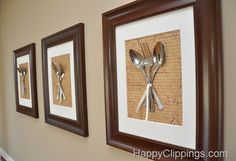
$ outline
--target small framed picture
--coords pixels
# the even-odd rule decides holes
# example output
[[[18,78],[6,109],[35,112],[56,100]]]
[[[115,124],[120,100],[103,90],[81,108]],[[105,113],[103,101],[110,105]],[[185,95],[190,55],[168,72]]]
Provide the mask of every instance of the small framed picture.
[[[42,51],[44,86],[45,110],[45,116],[46,122],[53,125],[66,130],[80,135],[86,137],[88,136],[87,106],[86,99],[85,57],[84,46],[84,24],[81,23],[71,27],[47,37],[42,40]]]
[[[38,113],[37,92],[36,71],[35,48],[35,44],[33,43],[28,45],[14,51],[14,65],[15,85],[16,105],[16,111],[28,115],[35,118],[39,118]]]
[[[221,150],[222,122],[221,114],[223,110],[222,97],[222,63],[221,42],[220,1],[184,0],[175,1],[171,0],[139,0],[113,10],[107,12],[103,14],[104,69],[107,136],[107,143],[115,147],[129,151],[134,153],[138,151],[161,151],[173,149],[177,151],[188,150],[196,151],[194,150],[209,152],[211,147],[216,150]],[[183,160],[195,160],[192,156]],[[204,16],[207,13],[208,17]]]

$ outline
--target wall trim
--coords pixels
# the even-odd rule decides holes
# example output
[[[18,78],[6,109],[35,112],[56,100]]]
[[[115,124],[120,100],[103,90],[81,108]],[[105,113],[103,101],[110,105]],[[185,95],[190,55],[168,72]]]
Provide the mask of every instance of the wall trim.
[[[8,155],[0,146],[0,156],[4,157],[6,160],[7,161],[14,161],[10,155]]]

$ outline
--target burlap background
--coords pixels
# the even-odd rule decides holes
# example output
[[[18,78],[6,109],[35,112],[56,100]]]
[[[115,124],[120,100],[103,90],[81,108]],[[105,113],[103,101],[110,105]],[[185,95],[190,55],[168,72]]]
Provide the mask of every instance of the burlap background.
[[[20,94],[21,98],[28,99],[30,99],[30,95],[29,80],[29,71],[30,73],[29,68],[29,64],[27,63],[22,63],[24,64],[19,64],[19,67],[23,68],[21,69],[26,69],[25,83],[26,91],[25,95],[22,95],[22,82],[23,80],[21,76],[19,76],[20,82]]]
[[[65,55],[55,56],[57,57],[52,57],[52,60],[50,60],[56,64],[56,65],[60,64],[62,67],[64,71],[65,75],[63,80],[62,81],[62,87],[63,87],[66,98],[67,99],[61,102],[60,102],[57,100],[56,99],[58,91],[57,78],[57,77],[53,69],[52,72],[52,77],[53,95],[53,102],[54,104],[68,107],[72,107],[72,100],[71,93],[72,95],[71,86],[71,77],[70,60],[70,54],[63,54]]]
[[[164,33],[143,37],[126,41],[126,58],[127,82],[128,104],[128,117],[132,118],[141,119],[145,119],[145,107],[142,107],[141,111],[137,113],[135,111],[138,104],[146,88],[146,82],[143,75],[141,73],[132,63],[129,56],[129,50],[133,49],[137,51],[143,55],[139,42],[146,42],[150,49],[152,53],[154,48],[154,47],[159,40],[164,44],[165,48],[165,56],[166,60],[165,64],[161,67],[155,77],[153,85],[155,89],[160,97],[164,105],[164,110],[160,111],[157,106],[154,113],[149,112],[149,116],[148,120],[162,123],[178,125],[182,126],[182,92],[181,69],[181,60],[180,37],[180,32],[181,31],[177,30]]]

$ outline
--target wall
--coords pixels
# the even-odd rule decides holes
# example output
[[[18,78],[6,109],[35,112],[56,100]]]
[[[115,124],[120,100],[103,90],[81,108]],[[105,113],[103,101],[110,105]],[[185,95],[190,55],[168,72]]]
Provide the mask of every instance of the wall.
[[[119,0],[114,1],[108,0],[44,0],[0,0],[0,66],[0,78],[4,83],[0,88],[0,93],[4,94],[4,102],[0,99],[0,121],[5,124],[0,125],[0,147],[2,147],[17,161],[62,161],[66,160],[71,161],[77,160],[86,161],[137,161],[137,158],[132,158],[132,154],[117,149],[106,145],[105,130],[104,88],[103,81],[103,64],[102,41],[102,34],[101,13],[127,3],[132,0]],[[77,23],[80,22],[85,22],[86,54],[86,62],[87,82],[89,129],[90,134],[89,138],[83,138],[79,136],[65,131],[44,123],[44,116],[43,95],[42,80],[41,39],[51,34]],[[235,117],[236,109],[233,105],[236,105],[235,93],[236,87],[234,83],[236,80],[235,70],[236,66],[235,42],[236,38],[235,32],[236,24],[234,15],[236,15],[236,0],[223,0],[223,21],[224,45],[225,99],[225,149],[230,152],[226,161],[232,161],[236,159],[236,152],[235,141],[236,131],[231,125],[236,121]],[[12,51],[31,42],[36,42],[37,64],[37,80],[40,119],[33,119],[19,113],[15,112],[14,81],[13,74]]]
[[[236,35],[235,31],[236,27],[236,20],[235,22],[236,14],[236,1],[234,0],[221,0],[223,1],[222,5],[223,27],[223,36],[224,58],[224,114],[224,122],[225,120],[224,127],[225,143],[224,143],[226,151],[227,149],[228,151],[228,155],[227,159],[224,160],[229,161],[231,161],[236,160],[236,141],[235,137],[236,135],[236,131],[234,123],[236,122],[236,116],[235,118],[236,110],[236,101],[235,97],[236,85],[235,86],[236,78],[236,44],[235,46],[236,39]]]
[[[105,0],[49,0],[0,0],[1,23],[0,38],[1,42],[0,57],[3,67],[3,74],[0,75],[4,83],[3,89],[4,93],[4,105],[6,118],[4,123],[6,124],[6,137],[4,137],[5,143],[0,145],[17,161],[72,161],[76,160],[87,161],[118,161],[125,160],[130,161],[134,160],[131,154],[106,145],[105,124],[104,94],[103,77],[103,63],[102,40],[102,21],[101,13],[127,3],[132,0],[121,0],[117,1]],[[85,22],[86,54],[87,88],[88,98],[88,106],[89,128],[90,135],[88,139],[79,136],[44,123],[44,114],[42,78],[41,41],[41,39],[49,35],[80,22]],[[31,118],[16,112],[15,107],[13,63],[12,51],[32,42],[36,42],[37,75],[38,77],[37,81],[39,105],[39,111],[40,119],[35,119]]]
[[[4,132],[5,134],[4,129],[5,129],[4,126],[4,120],[3,116],[4,118],[3,112],[4,114],[3,107],[3,95],[2,88],[3,90],[2,81],[2,75],[3,77],[2,70],[2,66],[1,55],[1,51],[0,53],[0,148],[4,143],[3,144],[4,140],[3,142],[4,138]],[[0,43],[0,49],[2,48],[1,44],[1,40]],[[0,27],[1,29],[1,24]]]

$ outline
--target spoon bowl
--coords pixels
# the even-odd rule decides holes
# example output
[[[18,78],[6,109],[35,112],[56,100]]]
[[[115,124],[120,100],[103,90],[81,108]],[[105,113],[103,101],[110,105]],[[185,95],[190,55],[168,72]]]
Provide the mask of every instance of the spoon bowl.
[[[140,54],[135,50],[131,49],[130,51],[129,49],[129,53],[131,61],[136,67],[142,65],[143,63],[143,58],[141,54]]]
[[[163,66],[163,65],[165,62],[165,51],[163,43],[159,42],[158,41],[154,48],[153,55],[153,63],[158,65],[159,67]]]

